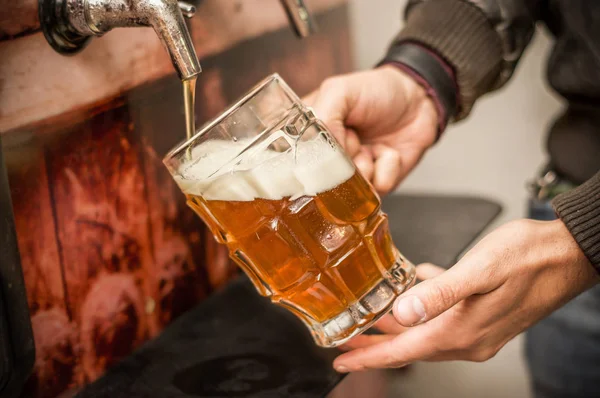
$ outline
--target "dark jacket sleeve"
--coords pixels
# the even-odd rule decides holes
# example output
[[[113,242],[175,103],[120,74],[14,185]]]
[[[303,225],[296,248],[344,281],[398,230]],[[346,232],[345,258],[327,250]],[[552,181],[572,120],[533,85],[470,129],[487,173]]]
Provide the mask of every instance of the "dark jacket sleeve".
[[[557,214],[567,227],[587,257],[595,268],[600,272],[600,171],[589,180],[577,188],[561,195],[555,198],[553,202],[553,206]]]
[[[408,44],[417,44],[436,52],[453,69],[456,82],[457,109],[447,111],[456,120],[460,120],[468,115],[474,103],[479,97],[504,85],[511,76],[524,50],[530,41],[534,32],[540,0],[410,0],[405,12],[406,24],[391,46],[388,57],[398,53],[398,48]]]

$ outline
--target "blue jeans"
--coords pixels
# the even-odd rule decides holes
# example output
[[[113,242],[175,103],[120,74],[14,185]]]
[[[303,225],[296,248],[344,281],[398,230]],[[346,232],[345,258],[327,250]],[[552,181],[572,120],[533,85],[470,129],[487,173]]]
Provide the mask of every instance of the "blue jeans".
[[[526,356],[532,379],[533,389],[535,398],[600,398],[600,285],[582,294],[531,328],[526,333]],[[554,213],[547,203],[531,201],[530,206],[530,218],[549,220],[555,218]]]

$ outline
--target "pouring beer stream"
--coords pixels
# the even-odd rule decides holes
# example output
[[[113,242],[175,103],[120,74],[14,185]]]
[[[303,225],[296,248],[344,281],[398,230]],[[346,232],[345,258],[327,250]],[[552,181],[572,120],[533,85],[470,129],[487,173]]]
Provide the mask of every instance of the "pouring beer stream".
[[[185,114],[186,132],[186,136],[187,140],[191,139],[195,132],[195,91],[197,78],[195,76],[183,81],[184,108]]]

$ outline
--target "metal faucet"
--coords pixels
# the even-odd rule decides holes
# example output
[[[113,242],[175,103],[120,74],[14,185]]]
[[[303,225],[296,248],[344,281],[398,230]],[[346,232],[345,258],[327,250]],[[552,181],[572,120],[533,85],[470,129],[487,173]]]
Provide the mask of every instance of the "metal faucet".
[[[201,69],[189,32],[183,17],[191,18],[195,12],[195,6],[182,1],[172,0],[39,0],[39,16],[42,29],[47,40],[56,51],[62,54],[75,54],[84,48],[92,37],[100,36],[114,28],[121,27],[152,27],[167,49],[177,73],[182,80],[187,80],[199,74]]]
[[[304,0],[280,0],[288,17],[290,24],[298,37],[303,38],[309,36],[317,31],[317,26],[310,12],[306,6]]]

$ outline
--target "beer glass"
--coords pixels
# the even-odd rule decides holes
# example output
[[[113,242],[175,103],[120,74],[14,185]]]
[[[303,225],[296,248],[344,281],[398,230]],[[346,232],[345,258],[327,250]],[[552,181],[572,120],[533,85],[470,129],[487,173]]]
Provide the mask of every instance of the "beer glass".
[[[230,256],[252,281],[259,293],[292,312],[308,326],[317,344],[326,347],[337,346],[365,330],[390,309],[396,297],[412,285],[415,279],[415,266],[403,258],[392,242],[387,217],[380,209],[380,199],[370,184],[364,179],[324,125],[278,75],[274,74],[265,79],[218,117],[204,125],[193,137],[175,148],[164,158],[164,163],[187,198],[187,203],[208,226],[218,242],[227,245]]]

